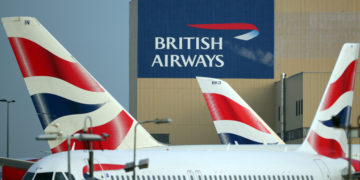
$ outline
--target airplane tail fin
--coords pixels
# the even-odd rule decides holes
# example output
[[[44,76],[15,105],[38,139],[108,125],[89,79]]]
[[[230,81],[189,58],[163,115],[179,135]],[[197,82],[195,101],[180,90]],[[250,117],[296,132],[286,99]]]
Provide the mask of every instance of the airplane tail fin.
[[[238,95],[228,83],[219,79],[200,77],[196,77],[201,89],[214,123],[216,129],[222,144],[283,144],[284,143],[277,135],[245,101]]]
[[[94,142],[94,149],[106,149],[129,148],[133,148],[133,129],[137,121],[105,90],[69,52],[40,24],[38,20],[32,17],[8,17],[1,19],[19,66],[40,121],[45,133],[61,132],[65,136],[81,132],[84,125],[84,119],[88,116],[93,120],[93,134],[107,133],[111,136],[104,142]],[[138,143],[139,147],[148,147],[161,145],[143,128],[138,126],[137,135],[139,139]],[[53,153],[56,152],[67,150],[66,140],[62,139],[48,142]],[[75,146],[75,149],[87,149],[87,144],[79,141],[72,141],[71,147]]]
[[[347,126],[350,121],[351,110],[353,99],[353,94],[355,81],[357,61],[359,53],[359,43],[345,43],[342,48],[322,98],[316,113],[308,134],[299,150],[304,152],[308,152],[318,154],[332,158],[336,158],[345,157],[345,152],[347,148],[347,139],[345,129],[334,128],[334,122],[338,122],[342,126]]]

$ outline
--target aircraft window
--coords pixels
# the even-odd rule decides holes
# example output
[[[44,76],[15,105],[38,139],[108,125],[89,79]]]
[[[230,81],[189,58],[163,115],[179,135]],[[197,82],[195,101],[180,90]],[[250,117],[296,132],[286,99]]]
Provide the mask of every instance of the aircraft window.
[[[66,180],[66,179],[63,173],[61,172],[56,172],[55,175],[54,180]]]
[[[27,172],[23,178],[23,180],[32,180],[33,178],[35,173],[29,172]]]
[[[35,176],[34,180],[45,180],[52,179],[53,173],[54,172],[49,172],[45,173],[37,173]]]

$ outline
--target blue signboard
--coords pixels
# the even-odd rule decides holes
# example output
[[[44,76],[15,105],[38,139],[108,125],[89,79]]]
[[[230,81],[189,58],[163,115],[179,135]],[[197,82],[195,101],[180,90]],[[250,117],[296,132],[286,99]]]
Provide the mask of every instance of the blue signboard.
[[[206,76],[220,78],[273,78],[274,74],[274,0],[138,0],[138,78],[193,78],[196,76]]]

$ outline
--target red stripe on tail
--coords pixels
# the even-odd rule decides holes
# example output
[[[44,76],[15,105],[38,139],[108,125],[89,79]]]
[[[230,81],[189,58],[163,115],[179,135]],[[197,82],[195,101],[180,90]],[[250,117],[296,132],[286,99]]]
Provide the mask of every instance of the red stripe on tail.
[[[85,90],[97,92],[105,92],[96,81],[77,63],[71,62],[63,59],[55,55],[39,45],[27,39],[18,37],[9,37],[9,40],[12,47],[21,71],[24,78],[34,76],[48,76],[57,78],[65,81]]]
[[[257,118],[255,115],[254,115],[247,109],[231,99],[222,95],[213,93],[203,93],[205,99],[209,109],[212,117],[214,121],[219,120],[234,120],[248,125],[260,131],[270,134],[270,133]]]
[[[308,142],[318,154],[331,158],[336,158],[345,157],[345,154],[340,144],[336,140],[332,139],[327,139],[322,137],[315,132],[313,131],[311,131],[309,136],[307,140]]]
[[[354,60],[346,69],[341,76],[341,77],[334,82],[330,85],[326,94],[325,97],[324,101],[321,107],[322,111],[327,109],[332,106],[341,95],[349,91],[353,91],[355,82],[356,70],[357,60]]]
[[[101,135],[102,133],[106,133],[110,135],[105,141],[94,141],[93,144],[93,149],[96,150],[104,150],[102,149],[112,150],[116,149],[121,143],[127,134],[131,127],[133,122],[133,120],[125,111],[121,111],[116,118],[112,120],[105,124],[98,126],[92,128],[93,132],[93,134],[97,134]],[[75,148],[76,150],[83,149],[89,149],[89,145],[88,142],[83,141],[79,141],[72,139],[71,142],[71,148],[74,143],[75,143]],[[65,151],[67,151],[67,142],[66,140],[56,147],[50,150],[54,153]],[[75,133],[74,134],[83,132],[84,131],[80,130]]]

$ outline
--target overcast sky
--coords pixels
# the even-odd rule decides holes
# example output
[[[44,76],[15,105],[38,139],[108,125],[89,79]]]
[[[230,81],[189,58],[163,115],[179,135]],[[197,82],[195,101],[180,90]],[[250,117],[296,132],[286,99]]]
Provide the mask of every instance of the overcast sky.
[[[19,16],[29,16],[36,17],[46,29],[80,62],[128,111],[129,97],[128,67],[129,63],[129,0],[57,0],[53,1],[45,0],[0,0],[0,17]],[[41,142],[35,141],[35,136],[43,133],[39,120],[37,116],[12,50],[3,27],[1,23],[0,28],[0,99],[4,98],[16,100],[16,103],[10,105],[10,157],[16,158],[37,157],[45,155],[50,151],[47,142]],[[0,156],[6,156],[6,103],[0,103]]]

